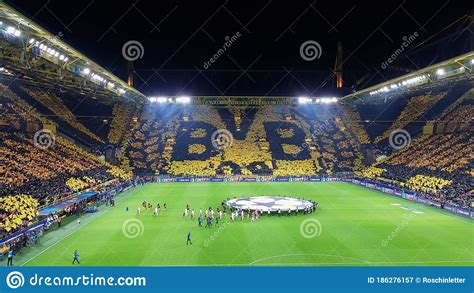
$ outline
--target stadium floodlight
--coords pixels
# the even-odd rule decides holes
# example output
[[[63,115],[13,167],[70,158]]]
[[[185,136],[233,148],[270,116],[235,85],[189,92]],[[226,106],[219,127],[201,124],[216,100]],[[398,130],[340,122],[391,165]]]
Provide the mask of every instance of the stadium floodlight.
[[[63,61],[65,58],[65,56],[64,55],[60,55],[59,58],[59,60]]]
[[[97,74],[92,74],[91,78],[100,82],[104,82],[106,81],[105,78],[104,78],[101,76]]]
[[[298,99],[298,103],[301,104],[306,104],[311,103],[312,99],[307,97],[299,97]]]
[[[21,35],[21,31],[12,26],[8,26],[10,27],[7,27],[6,32],[9,34],[11,34],[17,37],[19,37]]]
[[[168,100],[168,98],[164,97],[148,97],[148,100],[153,103],[166,103]]]
[[[118,91],[120,92],[118,93],[124,94],[126,91],[122,88],[121,87]]]
[[[445,74],[445,70],[441,68],[437,70],[436,73],[438,76],[443,76]]]
[[[32,37],[29,41],[30,45],[31,44],[36,41],[35,40],[34,37],[33,39]]]
[[[176,99],[176,103],[187,104],[189,104],[191,101],[190,97],[186,96],[180,96],[182,97],[177,97]]]
[[[471,59],[471,64],[474,64],[474,59]]]
[[[111,82],[108,82],[108,86],[111,88],[114,88],[115,86],[115,84]]]
[[[83,71],[84,74],[86,75],[90,74],[90,69],[89,68],[85,68]]]

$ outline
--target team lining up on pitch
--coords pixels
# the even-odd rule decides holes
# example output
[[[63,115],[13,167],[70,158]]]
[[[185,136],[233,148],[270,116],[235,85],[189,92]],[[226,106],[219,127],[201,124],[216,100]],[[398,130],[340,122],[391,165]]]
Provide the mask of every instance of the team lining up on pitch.
[[[256,221],[260,217],[265,215],[269,217],[273,214],[280,216],[284,215],[288,216],[302,214],[308,214],[312,213],[316,210],[317,204],[315,201],[278,196],[274,197],[268,196],[258,196],[254,197],[228,199],[227,201],[222,201],[221,207],[216,208],[216,212],[211,206],[203,210],[200,208],[196,215],[195,210],[187,204],[183,212],[182,217],[191,219],[192,220],[196,218],[198,227],[202,227],[205,220],[205,228],[211,228],[214,221],[217,228],[220,222],[227,219],[227,222],[242,221],[246,218],[252,222]],[[161,210],[161,206],[158,202],[155,207],[151,202],[143,201],[141,205],[136,210],[136,216],[139,217],[142,215],[142,208],[144,211],[153,210],[153,217],[157,217],[162,212],[166,212],[167,208],[167,204],[163,202],[163,210]],[[188,232],[186,244],[192,244],[191,237],[191,232]],[[124,212],[129,213],[129,208],[127,205]],[[77,249],[74,254],[74,259],[76,259]]]
[[[272,213],[270,218],[266,212],[261,210],[253,211],[242,210],[229,208],[225,214],[222,205],[227,203],[232,200],[246,202],[249,197],[244,196],[231,199],[220,198],[221,207],[215,208],[201,209],[202,217],[202,223],[199,227],[199,209],[193,209],[202,205],[206,196],[193,200],[193,190],[202,190],[199,188],[217,188],[221,184],[208,183],[210,184],[202,183],[146,184],[142,187],[137,187],[130,190],[132,196],[128,195],[124,202],[121,195],[119,195],[117,206],[108,204],[108,207],[104,205],[98,209],[106,213],[101,213],[94,224],[89,224],[86,218],[81,221],[76,221],[77,225],[71,226],[81,229],[66,238],[58,241],[58,246],[45,247],[46,252],[42,251],[37,252],[27,261],[29,266],[39,261],[39,263],[70,265],[72,261],[64,262],[65,258],[71,260],[71,255],[73,264],[100,265],[106,264],[104,262],[91,259],[91,255],[97,255],[101,250],[101,246],[95,247],[93,239],[101,241],[100,238],[109,239],[109,232],[115,233],[124,227],[105,227],[103,223],[122,221],[127,218],[126,223],[133,219],[133,223],[141,222],[149,236],[144,239],[125,236],[120,233],[121,237],[113,242],[123,242],[123,248],[116,251],[129,253],[130,248],[144,241],[158,241],[163,242],[172,235],[175,239],[170,243],[174,249],[179,249],[179,247],[187,247],[184,243],[195,246],[201,252],[204,248],[207,254],[212,253],[216,247],[222,246],[221,241],[228,239],[233,239],[234,233],[246,233],[255,229],[263,229],[268,231],[271,235],[278,237],[285,235],[289,236],[288,240],[297,241],[303,244],[302,240],[309,241],[307,244],[311,244],[306,249],[294,248],[285,254],[283,250],[276,249],[275,252],[259,253],[257,257],[249,260],[248,263],[264,265],[269,261],[271,262],[276,261],[280,258],[291,260],[293,254],[297,259],[291,264],[296,264],[300,261],[303,265],[308,263],[305,258],[313,259],[315,265],[328,263],[321,259],[328,255],[332,258],[336,258],[338,262],[329,262],[336,265],[339,262],[351,265],[357,265],[356,259],[365,259],[360,257],[348,255],[342,251],[338,252],[332,252],[326,249],[331,243],[330,238],[326,237],[332,234],[330,226],[331,222],[337,223],[346,218],[347,222],[356,221],[366,215],[364,212],[364,206],[359,204],[355,207],[354,211],[360,210],[362,212],[358,217],[351,216],[346,212],[351,210],[351,204],[343,203],[356,195],[351,191],[352,196],[348,197],[344,200],[336,196],[338,192],[334,193],[330,191],[332,185],[339,186],[337,183],[328,183],[295,183],[291,184],[285,183],[273,183],[267,186],[266,188],[276,185],[278,189],[283,188],[282,190],[295,190],[297,194],[307,194],[311,199],[307,202],[311,202],[328,192],[325,204],[321,213],[316,213],[312,216],[306,217],[307,214],[314,212],[314,209],[301,210],[297,212],[297,210],[281,212],[281,218],[277,216],[278,212]],[[314,224],[315,219],[319,226],[319,219],[324,226],[325,232],[319,237],[322,226],[317,227],[317,234],[314,239],[312,233],[309,239],[299,236],[294,239],[295,236],[287,235],[288,231],[278,229],[281,224],[299,233],[306,233],[300,225],[308,221]],[[390,204],[391,200],[379,194],[375,194],[369,198],[374,202],[380,200],[384,202],[385,209],[392,210],[386,215],[389,216],[392,212],[400,215],[405,222],[407,218],[407,213],[412,214],[412,212],[401,209]],[[423,219],[428,216],[428,219],[439,213],[440,219],[444,221],[448,220],[447,216],[443,215],[435,209],[428,213],[426,209],[421,209],[425,212],[422,214],[414,214],[408,218],[411,227],[419,225],[417,221]],[[244,192],[247,188],[254,186],[252,193],[257,194],[255,191],[259,190],[260,183],[249,183],[248,186],[244,183],[234,183],[234,190],[240,193],[241,188]],[[159,257],[152,254],[146,258],[150,264],[161,264],[170,265],[172,259],[163,260]],[[246,242],[239,239],[232,249],[232,245],[228,248],[230,251],[244,247],[246,247]],[[355,188],[354,191],[373,192],[368,189],[357,186],[350,183],[347,187]],[[342,214],[337,215],[335,208],[334,203],[326,202],[333,197],[335,202],[337,202]],[[139,199],[140,216],[132,209],[127,209],[137,203]],[[249,198],[260,199],[265,203],[269,201],[268,196],[253,196]],[[150,190],[156,190],[159,192],[153,192],[161,195],[151,197],[158,200],[150,200]],[[65,232],[57,231],[53,231],[47,234],[46,239],[55,234],[62,234]],[[371,245],[369,239],[374,237],[373,231],[369,234],[365,234],[369,245]],[[338,226],[333,232],[342,232],[345,228],[342,226]],[[390,233],[392,228],[388,228],[384,234],[380,235],[380,239]],[[189,192],[184,192],[180,189],[175,189],[181,186],[189,188]],[[310,186],[311,189],[320,190],[315,193],[311,191],[312,197],[307,193]],[[269,236],[259,235],[255,234],[256,239],[264,239]],[[258,247],[252,246],[247,247],[252,251],[258,252]],[[336,216],[333,221],[324,218],[333,214]],[[421,260],[418,262],[400,262],[400,264],[422,263]],[[395,222],[398,216],[394,215],[385,219],[390,220],[391,217]],[[96,232],[98,228],[102,236],[97,239]],[[151,203],[160,202],[160,209],[156,212],[158,206]],[[456,259],[455,255],[447,254],[450,259]],[[403,232],[398,238],[404,238],[407,232]],[[361,264],[369,264],[372,262],[368,261],[360,261]],[[364,227],[362,236],[366,232],[369,227]],[[359,197],[359,201],[364,201],[365,194],[363,197]],[[357,239],[348,240],[344,238],[344,241],[357,241]],[[186,258],[186,253],[182,251],[182,256]],[[470,257],[466,256],[466,262],[469,262]],[[112,264],[121,264],[119,262],[112,261]],[[111,245],[104,241],[105,247]],[[71,223],[65,225],[65,228],[70,227]],[[301,190],[297,189],[299,185],[303,186]],[[183,264],[183,260],[177,262],[177,264]],[[383,263],[377,259],[374,263]],[[162,192],[168,189],[173,192]],[[339,183],[345,186],[349,183]],[[185,210],[180,209],[184,204]],[[90,229],[90,225],[93,225],[95,228]],[[445,258],[441,263],[446,264]],[[82,258],[79,261],[79,252]],[[382,243],[382,247],[388,247]],[[34,250],[34,246],[28,249]],[[383,220],[379,222],[384,225]],[[166,228],[167,232],[161,230]],[[69,253],[63,253],[68,252],[63,249],[69,250]],[[141,188],[148,188],[142,191]],[[462,226],[462,221],[458,220]],[[347,226],[351,231],[351,226]],[[167,196],[171,194],[172,198]],[[282,195],[281,198],[287,198]],[[165,206],[164,202],[166,202],[166,211]],[[86,226],[82,226],[84,222]],[[218,238],[218,242],[214,242]],[[344,195],[345,192],[341,189]],[[81,241],[77,242],[79,238]]]

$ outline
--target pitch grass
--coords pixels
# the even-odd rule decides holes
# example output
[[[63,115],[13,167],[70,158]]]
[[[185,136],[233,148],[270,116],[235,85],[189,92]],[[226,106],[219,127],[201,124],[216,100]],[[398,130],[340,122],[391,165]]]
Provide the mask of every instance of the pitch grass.
[[[103,207],[98,215],[85,215],[81,224],[74,222],[44,236],[40,244],[28,249],[15,260],[16,264],[56,266],[71,265],[73,250],[78,249],[82,266],[120,266],[255,265],[343,265],[356,266],[387,265],[417,266],[432,265],[451,265],[472,266],[474,262],[474,222],[439,210],[347,183],[157,183],[135,188],[118,197],[116,208]],[[253,223],[248,220],[225,224],[225,219],[220,230],[213,225],[212,229],[198,228],[197,221],[181,217],[187,203],[196,211],[211,206],[217,209],[223,199],[230,197],[253,196],[258,195],[285,195],[313,199],[319,203],[318,211],[308,215],[263,217]],[[144,200],[162,204],[166,201],[168,209],[155,218],[149,209],[138,218],[135,214],[136,209]],[[121,228],[128,219],[139,219],[143,225],[142,235],[136,238],[127,238]],[[307,219],[317,219],[320,224],[320,232],[314,238],[306,238],[301,234],[300,224]],[[424,213],[416,214],[392,203],[413,208]],[[192,234],[193,245],[185,245],[188,231]],[[129,206],[129,213],[124,211]]]

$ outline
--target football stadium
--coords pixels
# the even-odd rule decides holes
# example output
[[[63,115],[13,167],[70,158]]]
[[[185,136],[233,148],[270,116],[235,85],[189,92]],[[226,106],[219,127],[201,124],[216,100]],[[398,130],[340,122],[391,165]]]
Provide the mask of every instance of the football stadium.
[[[226,267],[458,267],[465,269],[474,266],[474,216],[473,191],[474,67],[473,16],[467,7],[437,5],[426,22],[415,16],[412,31],[403,19],[429,8],[399,4],[391,27],[384,23],[375,31],[385,42],[359,40],[371,44],[364,52],[346,40],[347,20],[324,16],[326,9],[312,3],[295,4],[302,14],[286,24],[287,30],[266,27],[274,33],[267,49],[255,24],[278,4],[270,2],[242,13],[245,5],[225,2],[203,10],[186,3],[163,4],[159,17],[148,17],[150,4],[117,4],[129,8],[108,30],[95,16],[105,3],[73,3],[71,9],[85,12],[68,12],[63,3],[4,1],[0,2],[0,263],[6,267]],[[169,26],[182,8],[188,16],[215,10],[214,14],[170,52],[161,44],[188,26]],[[318,19],[331,29],[325,41],[310,33],[321,29],[297,26],[299,19]],[[346,15],[368,8],[357,4]],[[147,31],[135,36],[132,32],[142,29],[148,21]],[[298,41],[281,44],[297,35]],[[93,26],[98,31],[87,37]]]

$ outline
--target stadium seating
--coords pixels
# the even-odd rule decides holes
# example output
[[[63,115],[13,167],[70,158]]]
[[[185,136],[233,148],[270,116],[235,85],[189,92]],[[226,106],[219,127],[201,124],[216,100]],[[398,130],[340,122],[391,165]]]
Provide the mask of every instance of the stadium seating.
[[[12,196],[0,197],[0,235],[4,236],[26,227],[33,223],[37,219],[38,213],[37,209],[38,207],[38,201],[31,196],[22,194]]]
[[[469,91],[455,102],[444,110],[438,120],[433,134],[421,136],[400,152],[394,154],[376,165],[357,173],[358,176],[369,178],[387,179],[403,187],[419,193],[429,198],[453,205],[466,208],[471,206],[472,198],[472,192],[474,188],[472,181],[472,147],[474,140],[472,136],[474,112],[470,111],[473,106],[472,91]]]
[[[82,105],[75,94],[20,84],[0,84],[0,197],[31,196],[41,206],[56,202],[75,192],[79,192],[113,179],[125,181],[132,178],[132,171],[138,175],[208,176],[232,176],[271,175],[275,177],[345,175],[352,172],[357,176],[388,182],[438,200],[458,206],[467,207],[472,199],[472,151],[473,109],[474,93],[469,83],[460,83],[455,87],[436,87],[429,91],[419,91],[400,95],[381,103],[356,102],[339,105],[288,105],[230,106],[163,104],[147,105],[143,109],[123,102],[103,103],[89,99]],[[35,147],[32,136],[44,124],[58,129],[54,145],[45,149]],[[412,136],[412,144],[398,152],[387,147],[390,134],[396,129],[407,129]],[[383,149],[388,158],[371,166],[363,167],[364,150],[371,147]],[[107,147],[117,147],[116,155],[119,164],[114,166],[98,158],[90,151]],[[220,148],[217,135],[224,136],[229,142]],[[423,126],[431,126],[431,130],[423,135]],[[76,145],[87,142],[88,151]],[[89,120],[80,117],[96,117]]]

